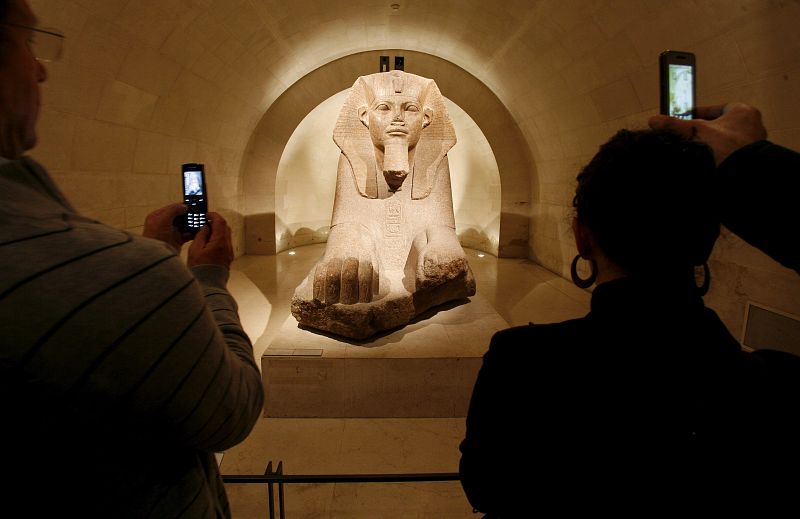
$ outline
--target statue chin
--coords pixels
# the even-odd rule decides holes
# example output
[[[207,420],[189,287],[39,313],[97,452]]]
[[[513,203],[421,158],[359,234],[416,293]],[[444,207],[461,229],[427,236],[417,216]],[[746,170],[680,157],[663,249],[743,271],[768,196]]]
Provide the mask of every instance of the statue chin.
[[[408,171],[400,171],[391,170],[382,172],[386,181],[391,191],[395,191],[399,189],[408,175]]]

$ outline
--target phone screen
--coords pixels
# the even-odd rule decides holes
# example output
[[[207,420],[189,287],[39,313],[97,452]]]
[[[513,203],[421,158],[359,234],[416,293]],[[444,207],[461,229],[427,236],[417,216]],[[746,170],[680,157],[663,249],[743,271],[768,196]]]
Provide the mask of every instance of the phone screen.
[[[184,195],[203,195],[202,180],[202,171],[184,171]]]
[[[206,190],[203,164],[185,164],[182,166],[184,203],[189,207],[185,218],[186,230],[193,234],[199,231],[207,222],[207,207]]]
[[[669,64],[668,78],[669,84],[669,116],[685,119],[691,119],[694,106],[693,83],[693,67],[689,65]]]
[[[661,53],[659,57],[660,92],[660,113],[682,119],[692,119],[696,103],[695,87],[696,61],[695,55],[691,52],[673,51],[668,50]]]

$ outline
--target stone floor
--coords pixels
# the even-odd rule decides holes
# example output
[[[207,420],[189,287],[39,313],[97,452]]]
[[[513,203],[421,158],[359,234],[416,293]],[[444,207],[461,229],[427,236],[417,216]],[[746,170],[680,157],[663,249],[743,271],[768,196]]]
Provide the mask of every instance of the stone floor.
[[[464,433],[464,418],[396,418],[392,419],[324,418],[262,418],[246,441],[225,453],[221,466],[222,474],[262,474],[268,462],[283,461],[286,474],[346,474],[456,472],[459,458],[458,445]],[[318,518],[475,518],[457,482],[387,483],[286,485],[286,519]],[[555,322],[584,315],[588,310],[589,293],[576,288],[569,282],[527,260],[502,259],[467,249],[467,254],[476,279],[478,292],[509,325]],[[323,244],[303,247],[273,256],[244,256],[234,263],[230,287],[240,305],[240,312],[246,332],[254,339],[257,359],[277,336],[288,315],[292,293],[324,250]],[[228,485],[234,519],[267,518],[267,491],[264,485]]]

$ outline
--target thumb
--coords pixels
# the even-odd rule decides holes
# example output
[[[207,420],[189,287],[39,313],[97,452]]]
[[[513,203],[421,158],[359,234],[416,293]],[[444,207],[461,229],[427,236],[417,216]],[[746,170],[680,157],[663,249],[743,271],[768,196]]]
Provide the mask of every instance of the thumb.
[[[185,204],[181,203],[174,203],[166,206],[162,209],[166,214],[170,218],[174,218],[183,214],[187,212],[188,208]]]
[[[689,120],[684,120],[664,115],[654,115],[648,121],[648,125],[655,130],[669,130],[686,138],[692,138],[696,132],[696,122]]]
[[[195,236],[193,245],[205,246],[209,240],[210,236],[210,227],[207,225],[202,227],[200,231]]]

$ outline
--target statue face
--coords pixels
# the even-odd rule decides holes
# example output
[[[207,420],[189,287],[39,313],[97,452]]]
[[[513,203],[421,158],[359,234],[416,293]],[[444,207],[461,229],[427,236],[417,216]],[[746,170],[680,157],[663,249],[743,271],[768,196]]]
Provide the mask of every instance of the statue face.
[[[419,141],[422,129],[430,123],[432,112],[428,107],[424,109],[417,99],[400,94],[396,94],[385,98],[377,98],[365,112],[361,114],[362,122],[369,128],[372,141],[377,146],[383,148],[388,143],[395,142],[407,144],[408,148],[414,147]]]

